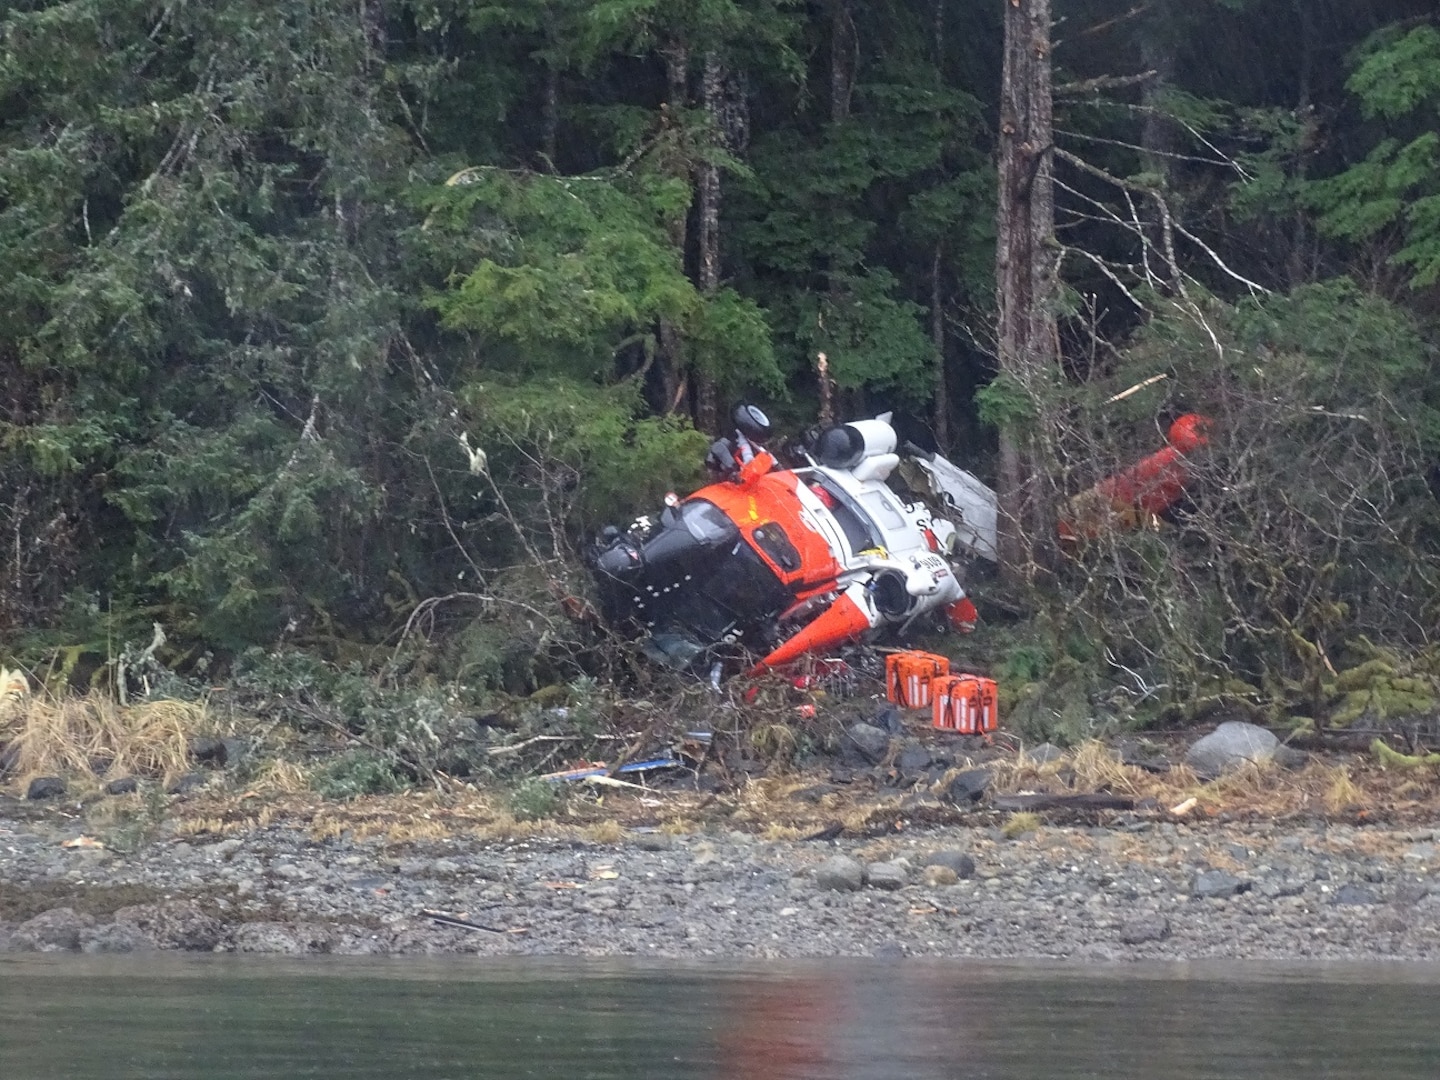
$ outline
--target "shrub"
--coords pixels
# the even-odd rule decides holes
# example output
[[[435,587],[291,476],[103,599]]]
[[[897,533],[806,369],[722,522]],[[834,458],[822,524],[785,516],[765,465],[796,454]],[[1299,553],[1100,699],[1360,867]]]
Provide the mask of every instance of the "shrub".
[[[554,816],[564,807],[565,793],[557,783],[532,777],[518,781],[509,791],[507,800],[511,814],[518,820],[539,820]]]
[[[353,749],[343,753],[314,771],[309,779],[313,791],[327,798],[348,800],[366,795],[380,795],[397,793],[409,787],[411,781],[396,770],[394,761],[374,751],[365,749]]]

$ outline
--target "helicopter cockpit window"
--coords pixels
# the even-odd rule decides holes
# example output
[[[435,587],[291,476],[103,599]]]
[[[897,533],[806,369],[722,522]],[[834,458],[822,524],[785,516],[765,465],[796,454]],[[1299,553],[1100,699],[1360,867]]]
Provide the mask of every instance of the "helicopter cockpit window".
[[[677,508],[680,521],[694,539],[705,544],[720,544],[738,536],[738,529],[715,505],[705,500],[693,499],[683,503]]]
[[[849,496],[822,473],[817,471],[806,478],[810,489],[823,503],[840,526],[852,551],[858,552],[877,546],[880,541],[874,534],[870,523]]]
[[[870,489],[861,493],[860,500],[863,507],[876,522],[887,532],[904,530],[908,522],[892,501],[885,493],[877,489]]]

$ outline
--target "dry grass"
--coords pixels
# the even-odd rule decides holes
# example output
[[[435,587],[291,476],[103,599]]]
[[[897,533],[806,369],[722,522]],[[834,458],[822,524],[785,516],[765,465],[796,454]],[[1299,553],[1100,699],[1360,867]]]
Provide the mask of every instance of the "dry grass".
[[[1081,745],[1061,759],[1041,765],[1021,754],[994,764],[991,789],[1001,793],[1042,792],[1108,792],[1143,800],[1152,799],[1162,812],[1194,800],[1193,808],[1176,819],[1199,820],[1217,815],[1265,817],[1352,814],[1388,817],[1420,814],[1440,803],[1440,780],[1418,786],[1413,777],[1398,770],[1383,770],[1367,759],[1313,759],[1300,769],[1286,769],[1273,762],[1248,763],[1206,783],[1185,765],[1177,765],[1160,775],[1122,764],[1116,752],[1094,740]]]
[[[219,836],[236,831],[236,825],[218,817],[190,818],[177,822],[173,831],[176,836],[203,836],[208,835]]]
[[[586,840],[592,843],[609,845],[621,842],[625,837],[625,830],[617,820],[608,819],[586,826],[582,830],[582,834]]]
[[[0,719],[0,742],[8,743],[16,756],[14,771],[22,782],[39,775],[90,776],[101,774],[173,777],[183,772],[188,765],[190,740],[214,729],[205,707],[194,703],[161,700],[124,707],[95,691],[85,696],[53,700],[45,697],[8,695]]]
[[[762,839],[768,841],[791,841],[800,839],[805,833],[799,828],[793,825],[787,825],[776,823],[769,823],[760,834]]]
[[[314,842],[319,843],[342,836],[348,827],[345,822],[336,817],[328,815],[323,811],[315,816],[310,825],[310,837]]]
[[[269,794],[296,795],[310,790],[309,775],[299,764],[279,757],[266,762],[250,785],[252,790]]]
[[[1038,830],[1042,822],[1040,815],[1032,812],[1017,812],[1011,814],[1001,827],[1001,834],[1010,839],[1015,839],[1027,833]]]
[[[1362,802],[1363,798],[1362,793],[1347,770],[1332,767],[1330,781],[1324,796],[1326,808],[1333,813],[1337,813]]]

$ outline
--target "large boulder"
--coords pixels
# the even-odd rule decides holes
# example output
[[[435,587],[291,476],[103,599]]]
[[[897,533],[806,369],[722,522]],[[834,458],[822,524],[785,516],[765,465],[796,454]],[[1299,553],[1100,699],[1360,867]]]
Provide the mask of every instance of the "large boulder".
[[[289,925],[275,922],[252,922],[236,927],[233,934],[233,948],[238,953],[261,953],[289,955],[323,954],[331,951],[335,939],[329,929],[318,924],[302,923]]]
[[[1265,762],[1274,757],[1279,741],[1271,732],[1255,725],[1239,721],[1228,721],[1219,725],[1215,731],[1197,741],[1186,754],[1185,761],[1201,778],[1212,779],[1247,762]]]
[[[864,883],[864,868],[858,861],[842,855],[837,855],[821,863],[814,869],[813,878],[816,887],[822,890],[839,891],[858,891]]]
[[[82,952],[90,954],[129,953],[154,949],[154,942],[136,926],[126,923],[103,923],[93,928],[82,930],[79,937],[79,947]]]
[[[1197,899],[1226,899],[1250,890],[1251,883],[1220,869],[1209,869],[1196,874],[1191,886],[1191,896]]]
[[[224,929],[220,921],[208,914],[194,900],[180,899],[120,908],[114,914],[113,919],[116,924],[132,928],[159,948],[189,951],[214,951],[224,938]]]
[[[66,793],[66,783],[61,777],[37,777],[31,781],[27,789],[26,798],[30,800],[42,800],[63,797]]]
[[[952,849],[941,849],[926,855],[921,862],[922,867],[943,867],[952,870],[958,879],[965,879],[975,876],[976,866],[973,857],[967,853]]]
[[[865,870],[865,878],[868,885],[873,888],[889,891],[899,890],[908,883],[908,868],[903,860],[869,863]]]
[[[989,769],[981,767],[962,771],[952,778],[945,789],[945,797],[955,804],[962,806],[977,802],[984,796],[990,779]]]
[[[873,725],[858,721],[847,730],[848,741],[870,764],[879,764],[889,753],[891,736],[889,732]]]
[[[16,951],[72,951],[80,949],[81,933],[94,926],[94,919],[88,915],[76,913],[72,908],[62,907],[40,913],[20,924],[14,932],[11,947]]]

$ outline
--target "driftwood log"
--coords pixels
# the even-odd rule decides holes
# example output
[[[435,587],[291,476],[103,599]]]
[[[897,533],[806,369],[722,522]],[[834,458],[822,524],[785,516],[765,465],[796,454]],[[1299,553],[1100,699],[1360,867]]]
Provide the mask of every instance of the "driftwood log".
[[[1133,810],[1135,803],[1134,797],[1099,793],[1084,793],[1080,794],[1028,794],[995,796],[990,804],[993,809],[1011,811],[1035,811],[1064,809],[1088,811],[1105,810]]]

